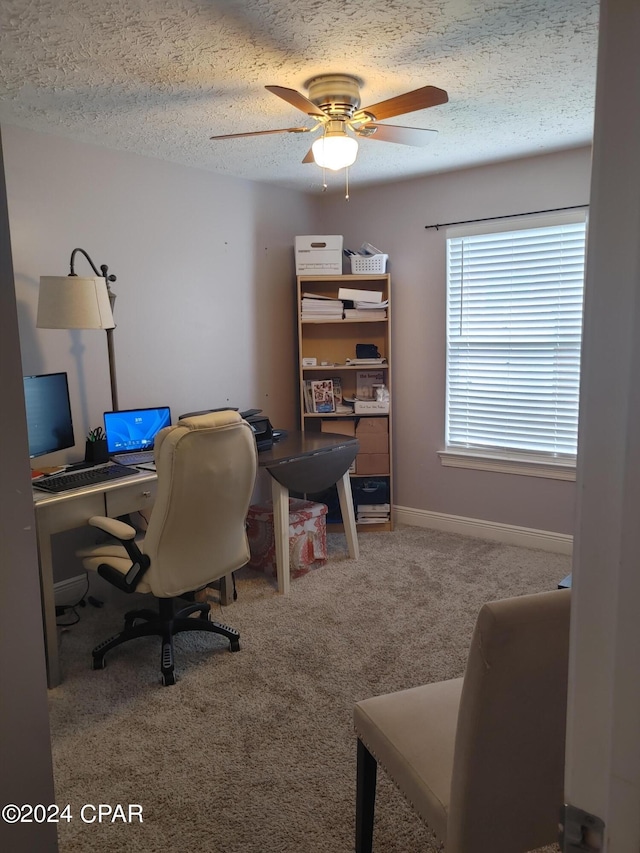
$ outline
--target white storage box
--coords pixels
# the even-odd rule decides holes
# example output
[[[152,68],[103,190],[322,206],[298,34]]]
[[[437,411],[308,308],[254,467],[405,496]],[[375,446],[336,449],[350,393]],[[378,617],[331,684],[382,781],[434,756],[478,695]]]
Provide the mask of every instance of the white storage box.
[[[389,414],[389,401],[384,402],[376,400],[361,400],[355,399],[354,414],[358,415],[385,414]]]
[[[352,274],[384,274],[386,271],[386,266],[388,259],[388,254],[377,254],[372,256],[351,255],[351,270]]]
[[[295,236],[295,259],[297,275],[342,275],[343,236],[330,235],[332,236]]]

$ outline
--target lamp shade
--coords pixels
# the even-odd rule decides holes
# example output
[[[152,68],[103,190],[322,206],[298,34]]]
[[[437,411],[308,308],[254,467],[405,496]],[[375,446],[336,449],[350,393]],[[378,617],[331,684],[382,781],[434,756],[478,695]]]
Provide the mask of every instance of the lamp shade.
[[[315,141],[312,146],[313,156],[317,165],[335,171],[353,164],[356,158],[358,147],[358,141],[341,130],[334,132],[330,131]]]
[[[114,329],[115,325],[105,278],[101,277],[80,277],[74,276],[44,276],[40,278],[40,284],[36,327],[55,329]]]

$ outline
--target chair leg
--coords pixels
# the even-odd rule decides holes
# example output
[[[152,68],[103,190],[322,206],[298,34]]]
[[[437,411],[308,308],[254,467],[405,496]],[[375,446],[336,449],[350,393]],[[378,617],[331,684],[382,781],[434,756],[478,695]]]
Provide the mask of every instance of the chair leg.
[[[158,631],[157,625],[147,621],[126,628],[118,634],[102,642],[92,650],[93,665],[93,669],[103,669],[105,665],[104,657],[107,652],[120,645],[132,639],[144,636],[157,635]]]
[[[137,610],[129,611],[124,616],[125,631],[126,630],[132,627],[138,619],[148,620],[157,620],[159,615],[158,612],[148,609],[141,609]]]
[[[181,609],[176,613],[174,618],[184,618],[190,616],[195,613],[199,613],[201,618],[209,618],[210,609],[210,604],[208,603],[201,603],[193,604]]]
[[[175,634],[187,631],[206,631],[218,634],[226,637],[230,643],[230,651],[234,652],[240,650],[240,646],[239,642],[240,636],[238,630],[224,624],[203,619],[199,619],[176,617],[173,621],[173,633]]]
[[[377,762],[359,738],[357,744],[357,780],[356,803],[356,834],[355,849],[356,853],[371,853],[372,849],[377,771]]]
[[[173,638],[171,627],[167,626],[162,635],[161,664],[161,679],[164,686],[175,685],[174,661]]]

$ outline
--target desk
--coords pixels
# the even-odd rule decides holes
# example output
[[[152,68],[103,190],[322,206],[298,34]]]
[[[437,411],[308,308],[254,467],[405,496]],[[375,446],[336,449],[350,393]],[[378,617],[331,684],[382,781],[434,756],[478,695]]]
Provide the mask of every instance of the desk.
[[[56,533],[85,526],[90,516],[99,515],[116,517],[137,511],[151,508],[155,497],[157,478],[156,472],[141,472],[137,475],[55,494],[34,490],[34,502],[45,647],[48,683],[49,687],[57,686],[61,680],[57,636],[52,558],[51,536]]]
[[[308,493],[319,492],[335,484],[337,489],[350,558],[358,559],[359,553],[355,515],[352,498],[349,469],[359,449],[359,440],[342,435],[328,433],[290,432],[286,438],[274,444],[272,449],[258,453],[259,466],[266,469],[272,477],[272,496],[274,516],[274,532],[276,555],[277,583],[279,592],[287,595],[290,585],[289,546],[289,492]]]

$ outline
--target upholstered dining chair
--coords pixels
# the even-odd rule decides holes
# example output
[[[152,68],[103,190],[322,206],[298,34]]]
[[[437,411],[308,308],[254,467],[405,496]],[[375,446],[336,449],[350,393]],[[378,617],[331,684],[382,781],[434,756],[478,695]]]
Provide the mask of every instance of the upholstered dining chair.
[[[483,605],[477,618],[464,678],[429,684],[363,700],[355,704],[354,721],[358,741],[356,815],[356,852],[368,853],[372,850],[377,765],[381,765],[444,847],[445,853],[523,853],[557,841],[559,816],[563,800],[563,786],[568,664],[570,591],[553,591],[506,599]]]
[[[177,424],[160,431],[155,442],[157,493],[144,538],[137,542],[135,529],[122,521],[99,516],[90,519],[89,523],[114,537],[120,544],[104,544],[78,552],[85,568],[95,571],[125,593],[150,593],[157,598],[158,610],[142,609],[128,612],[121,632],[98,645],[92,652],[94,670],[105,667],[105,654],[116,646],[141,636],[157,635],[162,637],[161,678],[164,685],[175,684],[173,635],[185,631],[205,631],[220,634],[229,640],[231,652],[239,650],[239,633],[233,628],[210,620],[209,603],[191,604],[176,611],[176,600],[200,589],[246,564],[250,556],[245,524],[257,470],[257,450],[252,428],[234,411],[222,411],[184,419]]]

